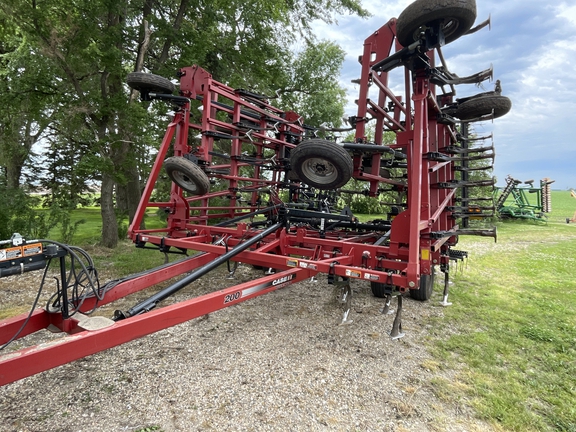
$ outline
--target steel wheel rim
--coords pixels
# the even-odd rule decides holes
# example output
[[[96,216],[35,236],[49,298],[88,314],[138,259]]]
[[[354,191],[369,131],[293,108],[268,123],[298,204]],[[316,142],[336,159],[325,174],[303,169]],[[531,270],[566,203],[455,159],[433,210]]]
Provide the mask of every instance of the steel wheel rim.
[[[186,190],[192,193],[197,192],[198,188],[195,182],[193,182],[190,178],[180,171],[174,171],[172,174],[173,177],[175,182],[181,187]]]
[[[312,158],[305,161],[302,166],[302,173],[310,180],[321,184],[330,183],[338,178],[338,173],[336,167],[328,160],[321,158]]]

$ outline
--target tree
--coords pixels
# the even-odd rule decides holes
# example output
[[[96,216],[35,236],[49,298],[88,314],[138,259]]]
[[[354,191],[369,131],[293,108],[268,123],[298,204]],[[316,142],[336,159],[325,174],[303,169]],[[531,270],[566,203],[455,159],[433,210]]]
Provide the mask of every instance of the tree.
[[[340,73],[345,54],[340,47],[330,41],[323,41],[319,43],[307,43],[305,49],[296,56],[293,67],[289,72],[286,81],[278,92],[280,96],[280,105],[287,110],[293,110],[302,115],[306,123],[313,126],[318,126],[324,123],[328,123],[335,127],[339,127],[344,113],[345,91],[339,84],[337,78]]]
[[[5,0],[0,7],[3,16],[22,36],[28,55],[32,58],[41,57],[46,62],[39,69],[63,98],[57,103],[45,99],[40,112],[49,117],[52,132],[58,135],[58,143],[66,142],[74,149],[78,166],[95,173],[101,185],[102,245],[113,248],[118,242],[118,225],[115,208],[118,204],[132,215],[139,200],[141,163],[147,159],[143,153],[158,141],[152,113],[134,103],[135,97],[124,84],[125,75],[132,70],[144,70],[170,77],[182,66],[197,64],[212,72],[214,77],[233,86],[251,88],[266,93],[284,86],[291,67],[290,41],[301,34],[311,41],[311,24],[315,18],[330,21],[335,13],[367,14],[356,0],[214,0],[181,0],[177,2],[166,0],[123,0],[112,2],[105,0],[78,1],[66,0]]]
[[[0,113],[0,157],[4,171],[6,185],[8,189],[15,189],[20,186],[23,175],[23,168],[28,160],[33,146],[40,141],[52,119],[57,102],[55,85],[50,79],[50,64],[37,51],[31,50],[28,40],[15,24],[0,10],[0,102],[2,106]]]

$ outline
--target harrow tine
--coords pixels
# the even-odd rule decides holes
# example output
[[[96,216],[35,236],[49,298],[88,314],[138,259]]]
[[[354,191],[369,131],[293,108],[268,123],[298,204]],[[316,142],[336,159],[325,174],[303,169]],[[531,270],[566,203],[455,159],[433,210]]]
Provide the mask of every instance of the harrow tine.
[[[456,235],[473,235],[486,237],[490,237],[494,238],[496,244],[497,240],[497,227],[493,227],[492,229],[461,229],[456,231]]]
[[[490,179],[473,181],[460,181],[454,180],[447,182],[436,183],[436,187],[441,188],[449,188],[470,187],[493,186],[496,182],[495,178]]]
[[[460,141],[464,141],[468,142],[473,141],[483,141],[487,139],[493,139],[493,135],[491,132],[491,134],[486,136],[480,137],[465,137],[459,134],[458,135],[458,140]]]
[[[468,30],[465,34],[468,35],[474,33],[487,26],[488,26],[490,30],[491,26],[491,15],[489,15],[489,17],[484,21],[480,23],[476,26]]]
[[[492,211],[492,212],[496,210],[497,209],[493,206],[485,207],[487,206],[473,206],[472,208],[469,206],[465,207],[459,206],[447,206],[446,209],[453,212],[464,212],[464,213],[468,212],[472,215],[477,214],[472,210],[476,210],[479,214],[479,211]]]
[[[493,202],[495,198],[491,197],[471,197],[463,198],[459,197],[455,200],[456,202],[467,203],[471,201],[488,201]]]
[[[451,217],[458,218],[489,218],[494,217],[494,213],[493,212],[491,213],[452,213]]]
[[[470,161],[488,159],[492,159],[494,162],[496,156],[494,152],[493,153],[481,155],[473,156],[464,156],[459,158],[455,158],[452,160],[457,161]]]
[[[231,270],[230,266],[230,262],[228,260],[227,264],[228,268],[228,274],[227,279],[232,280],[235,278],[235,273],[238,267],[238,261],[233,262],[235,263]]]

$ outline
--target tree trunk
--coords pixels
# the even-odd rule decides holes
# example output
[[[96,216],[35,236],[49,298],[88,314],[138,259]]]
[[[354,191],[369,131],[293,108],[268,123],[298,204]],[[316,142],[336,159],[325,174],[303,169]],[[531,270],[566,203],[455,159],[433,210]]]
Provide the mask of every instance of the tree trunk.
[[[125,185],[118,183],[115,184],[116,212],[117,216],[120,215],[128,215],[128,208],[127,189]]]
[[[130,165],[132,166],[124,168],[124,175],[129,180],[124,184],[117,184],[116,187],[117,194],[116,199],[117,204],[116,208],[124,214],[128,216],[130,224],[131,223],[135,215],[141,197],[139,173],[136,166]]]
[[[34,121],[26,119],[22,122],[25,132],[16,136],[11,139],[5,139],[3,146],[5,148],[4,152],[8,155],[5,159],[5,165],[7,186],[10,189],[17,189],[20,185],[23,168],[30,155],[32,147],[38,140],[46,126],[41,126],[40,130],[33,136],[30,132]]]
[[[10,163],[6,164],[6,173],[7,189],[15,189],[19,188],[20,184],[20,180],[22,173],[23,166],[23,162],[19,161],[15,161],[11,157]]]
[[[102,246],[110,248],[115,248],[118,243],[118,223],[116,218],[113,198],[114,184],[114,178],[109,174],[105,172],[102,174],[101,197],[101,205],[102,229]]]
[[[138,169],[136,165],[131,165],[126,174],[128,177],[128,182],[125,187],[126,195],[126,200],[129,219],[130,223],[131,223],[135,216],[137,208],[139,204],[141,195],[140,190],[140,177]]]

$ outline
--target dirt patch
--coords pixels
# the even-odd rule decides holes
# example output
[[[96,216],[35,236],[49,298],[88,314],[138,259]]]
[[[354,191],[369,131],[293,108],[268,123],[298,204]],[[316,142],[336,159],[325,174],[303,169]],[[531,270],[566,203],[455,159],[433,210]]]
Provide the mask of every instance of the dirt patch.
[[[403,321],[404,338],[394,341],[388,337],[394,315],[382,315],[383,300],[373,297],[368,282],[352,281],[353,297],[352,324],[340,325],[343,310],[336,300],[336,290],[322,276],[315,282],[308,280],[120,346],[33,376],[0,388],[0,431],[126,431],[151,430],[176,431],[205,430],[271,430],[448,431],[490,430],[489,426],[475,419],[465,403],[447,402],[446,394],[439,394],[431,381],[439,372],[424,345],[430,329],[430,318],[443,316],[439,292],[431,301],[423,303],[405,299]],[[220,268],[174,296],[174,302],[260,276],[263,272],[241,265],[233,281],[226,279],[226,268]],[[0,296],[3,310],[15,305],[29,307],[36,293],[38,274],[0,279]],[[130,307],[147,294],[140,293],[95,313],[109,318],[113,309]],[[23,339],[27,346],[62,336],[41,332]],[[12,349],[23,346],[19,341]]]

